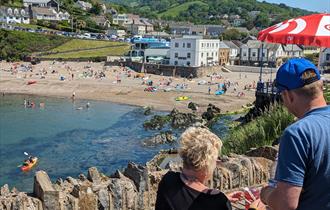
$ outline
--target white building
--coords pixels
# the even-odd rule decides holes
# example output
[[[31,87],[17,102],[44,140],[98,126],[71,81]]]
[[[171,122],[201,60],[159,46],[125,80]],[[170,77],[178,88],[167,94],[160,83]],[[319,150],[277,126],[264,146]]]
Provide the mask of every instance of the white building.
[[[18,23],[29,24],[30,22],[29,13],[27,9],[14,8],[6,7],[2,7],[1,5],[0,10],[0,22],[3,22],[8,24],[11,23]]]
[[[183,36],[183,38],[177,38],[171,40],[170,55],[170,65],[189,66],[195,66],[193,67],[202,66],[211,66],[219,64],[218,55],[219,48],[220,42],[218,39],[204,39],[200,36]]]
[[[328,66],[329,68],[330,64],[330,48],[325,48],[320,55],[321,56],[320,59],[320,66],[325,67],[323,66]]]
[[[70,16],[66,11],[65,13],[61,12],[57,12],[55,9],[49,8],[36,7],[32,7],[31,10],[32,14],[32,18],[36,20],[43,20],[56,21],[60,21],[64,20],[68,21],[70,17]]]
[[[75,5],[77,7],[81,8],[83,10],[87,11],[91,9],[92,8],[92,4],[88,2],[82,1],[80,1],[80,0],[76,2]]]
[[[59,3],[55,0],[23,0],[23,5],[26,7],[30,6],[33,7],[52,7],[57,9],[58,12],[59,10]]]

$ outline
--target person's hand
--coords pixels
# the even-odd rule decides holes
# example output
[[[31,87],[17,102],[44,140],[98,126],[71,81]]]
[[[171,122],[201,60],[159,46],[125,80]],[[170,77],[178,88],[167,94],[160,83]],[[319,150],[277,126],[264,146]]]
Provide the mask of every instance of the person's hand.
[[[226,195],[230,202],[235,202],[241,200],[244,196],[244,192],[240,191],[237,191],[227,194]]]

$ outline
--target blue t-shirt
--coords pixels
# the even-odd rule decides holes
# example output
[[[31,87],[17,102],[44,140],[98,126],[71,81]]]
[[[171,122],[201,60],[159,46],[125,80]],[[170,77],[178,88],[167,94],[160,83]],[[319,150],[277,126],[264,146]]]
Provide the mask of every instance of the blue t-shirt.
[[[281,138],[280,145],[277,168],[276,171],[275,180],[285,182],[295,186],[302,187],[302,191],[299,199],[298,210],[309,210],[313,209],[318,210],[330,210],[330,106],[314,109],[306,113],[304,117],[288,127]]]

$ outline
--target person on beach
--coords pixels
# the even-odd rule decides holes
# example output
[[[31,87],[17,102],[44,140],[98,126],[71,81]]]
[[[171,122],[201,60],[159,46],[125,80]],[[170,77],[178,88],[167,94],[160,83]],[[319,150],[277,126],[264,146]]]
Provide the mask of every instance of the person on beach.
[[[207,129],[192,127],[186,130],[181,136],[179,154],[183,161],[183,168],[181,173],[171,171],[167,172],[159,183],[155,208],[157,210],[200,210],[204,209],[211,210],[215,209],[228,210],[232,210],[231,205],[229,200],[223,193],[216,189],[209,188],[207,185],[208,181],[212,179],[214,169],[215,170],[219,152],[221,148],[222,144],[221,140],[214,134]]]
[[[330,210],[330,106],[327,105],[323,95],[323,83],[320,79],[320,73],[316,66],[306,59],[299,59],[295,58],[289,60],[279,68],[276,76],[275,85],[280,93],[284,105],[288,111],[297,117],[298,121],[286,128],[280,140],[280,145],[276,170],[274,180],[270,180],[270,185],[263,188],[261,192],[261,200],[273,210],[288,210],[286,209],[309,210],[313,209],[322,210]]]
[[[210,96],[211,92],[211,87],[209,85],[208,89],[208,93]]]

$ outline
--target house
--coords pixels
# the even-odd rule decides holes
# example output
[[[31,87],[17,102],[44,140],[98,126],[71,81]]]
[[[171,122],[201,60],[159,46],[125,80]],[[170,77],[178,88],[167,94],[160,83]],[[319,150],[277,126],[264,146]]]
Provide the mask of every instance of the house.
[[[107,31],[107,35],[112,36],[113,36],[117,37],[122,38],[126,35],[126,31],[124,30],[114,29],[110,29],[108,30]]]
[[[56,21],[69,20],[70,16],[67,12],[63,13],[64,12],[57,12],[55,9],[51,8],[35,7],[31,7],[30,12],[30,17],[31,19],[40,20]]]
[[[298,46],[303,50],[302,54],[303,52],[303,55],[308,55],[315,54],[320,52],[320,48],[318,47],[311,46],[307,46],[301,45],[302,46]]]
[[[80,1],[77,1],[74,5],[74,6],[82,9],[83,10],[87,11],[91,9],[92,8],[92,4],[91,3],[79,0]]]
[[[132,21],[132,23],[130,24],[125,24],[123,25],[127,28],[127,32],[128,32],[134,35],[143,35],[153,31],[153,25],[146,20],[148,19],[140,18],[134,18],[133,16]]]
[[[206,25],[206,35],[213,37],[218,37],[225,31],[225,27],[221,25]]]
[[[202,36],[184,36],[181,38],[176,38],[171,40],[170,51],[170,65],[189,66],[211,66],[219,64],[219,58],[218,56],[220,41],[216,39],[203,39]]]
[[[239,27],[240,26],[246,22],[245,19],[244,19],[238,18],[240,19],[235,19],[232,21],[232,25],[235,27]]]
[[[109,20],[104,16],[102,15],[98,15],[100,16],[95,16],[91,18],[97,25],[103,28],[110,28],[111,24]]]
[[[229,53],[228,64],[233,65],[238,64],[239,62],[239,57],[240,49],[234,42],[230,41],[222,41],[224,45],[226,45],[229,49]]]
[[[283,45],[283,49],[286,54],[287,57],[302,57],[303,55],[303,50],[297,45],[293,44],[289,44],[287,45]]]
[[[59,6],[60,6],[58,2],[55,0],[23,0],[23,5],[26,7],[38,7],[51,8],[49,7],[56,8],[58,12],[59,10]]]
[[[261,41],[255,40],[250,40],[245,44],[243,44],[240,48],[240,65],[250,65],[259,66],[261,61],[262,62],[266,65],[271,66],[278,66],[279,64],[279,60],[277,60],[286,56],[284,49],[281,44],[267,43],[263,43],[263,46]]]
[[[250,40],[256,40],[258,39],[254,36],[248,35],[250,36],[248,36],[241,40],[241,42],[245,44]]]
[[[221,43],[220,41],[219,48],[219,65],[221,65],[221,66],[229,64],[229,60],[230,48],[222,41]]]
[[[0,22],[3,22],[8,24],[13,23],[18,23],[29,24],[30,22],[29,13],[28,9],[24,9],[8,7],[1,6],[0,9]]]
[[[325,68],[329,69],[330,65],[330,48],[324,48],[324,50],[322,52],[320,56],[321,56],[320,59],[320,67],[323,67],[325,70]]]
[[[130,23],[128,21],[128,15],[126,14],[115,14],[114,16],[113,14],[112,21],[113,24],[122,26],[122,25]]]

